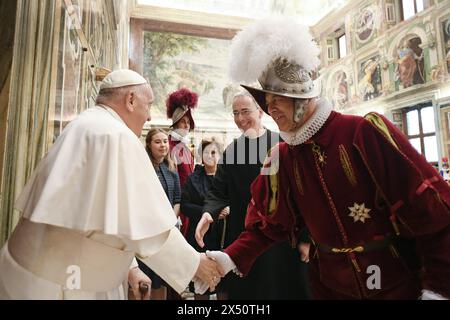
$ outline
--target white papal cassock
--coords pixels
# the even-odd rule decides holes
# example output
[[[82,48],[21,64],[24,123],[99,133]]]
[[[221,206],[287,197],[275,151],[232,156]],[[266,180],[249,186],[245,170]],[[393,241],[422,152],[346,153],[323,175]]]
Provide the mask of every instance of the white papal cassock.
[[[199,254],[188,244],[175,226],[176,222],[175,215],[141,142],[113,110],[105,106],[96,106],[84,112],[68,125],[36,169],[16,202],[16,208],[22,212],[22,219],[0,252],[0,299],[126,299],[126,283],[129,267],[135,265],[135,254],[178,292],[185,289],[197,270],[200,260]],[[73,278],[79,274],[79,283]]]

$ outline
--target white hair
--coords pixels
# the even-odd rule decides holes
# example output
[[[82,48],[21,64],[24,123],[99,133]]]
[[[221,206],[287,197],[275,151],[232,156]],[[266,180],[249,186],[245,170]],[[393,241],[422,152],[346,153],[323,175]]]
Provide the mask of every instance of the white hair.
[[[122,87],[110,88],[105,88],[100,90],[96,98],[96,103],[99,104],[105,103],[128,94],[131,90],[139,90],[138,93],[141,94],[143,89],[145,88],[147,84],[141,84],[137,85],[130,85]]]
[[[317,57],[320,52],[319,48],[313,40],[308,27],[289,20],[285,17],[277,17],[258,21],[254,24],[248,26],[238,33],[233,40],[231,47],[230,66],[230,75],[233,81],[240,82],[251,83],[259,78],[269,63],[279,57],[284,57],[300,65],[308,71],[314,70],[320,63],[320,59]]]
[[[233,96],[232,101],[232,105],[234,105],[234,104],[237,99],[246,97],[250,99],[254,105],[258,108],[260,108],[258,104],[252,95],[247,91],[240,91]]]

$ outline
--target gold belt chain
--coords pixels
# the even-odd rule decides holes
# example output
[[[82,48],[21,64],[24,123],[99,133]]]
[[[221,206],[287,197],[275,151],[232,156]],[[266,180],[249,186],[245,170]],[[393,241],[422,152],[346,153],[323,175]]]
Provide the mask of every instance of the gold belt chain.
[[[331,251],[335,253],[347,253],[358,252],[362,252],[364,251],[364,247],[362,246],[356,246],[358,247],[350,248],[331,248]]]

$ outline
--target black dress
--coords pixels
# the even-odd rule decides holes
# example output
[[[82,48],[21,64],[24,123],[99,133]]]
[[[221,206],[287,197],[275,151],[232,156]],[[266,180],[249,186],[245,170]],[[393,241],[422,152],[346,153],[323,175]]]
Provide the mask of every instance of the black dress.
[[[268,150],[280,140],[279,135],[268,130],[265,134],[255,140],[242,136],[235,140],[227,148],[222,156],[210,191],[206,197],[203,212],[211,213],[216,224],[217,218],[222,208],[230,205],[230,213],[227,218],[225,241],[225,247],[232,243],[244,229],[246,210],[251,197],[250,192],[250,186],[254,179],[258,176]],[[297,249],[292,248],[287,241],[270,248],[258,258],[248,275],[244,278],[239,278],[230,272],[223,281],[223,289],[228,292],[228,297],[233,300],[242,299],[309,299],[309,292],[307,284],[307,266],[300,259]]]
[[[188,231],[186,238],[189,244],[194,247],[197,251],[202,252],[209,250],[220,250],[220,245],[221,233],[223,224],[220,220],[213,228],[210,228],[204,238],[205,246],[204,248],[200,248],[195,239],[195,228],[202,216],[205,197],[212,185],[214,177],[213,175],[207,175],[204,167],[200,165],[197,165],[193,173],[189,175],[186,183],[183,189],[181,200],[181,210],[189,219],[191,227]]]

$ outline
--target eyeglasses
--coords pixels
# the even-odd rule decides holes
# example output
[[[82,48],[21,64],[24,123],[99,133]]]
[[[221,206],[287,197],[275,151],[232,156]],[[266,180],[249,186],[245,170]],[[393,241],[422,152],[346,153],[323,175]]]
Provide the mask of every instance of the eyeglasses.
[[[241,111],[237,111],[237,110],[232,111],[231,115],[234,117],[238,117],[239,115],[240,114],[245,117],[249,115],[254,111],[257,110],[256,108],[254,109],[242,109]]]

